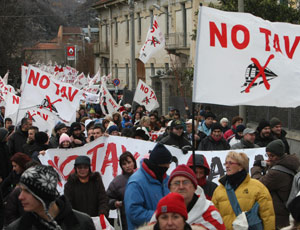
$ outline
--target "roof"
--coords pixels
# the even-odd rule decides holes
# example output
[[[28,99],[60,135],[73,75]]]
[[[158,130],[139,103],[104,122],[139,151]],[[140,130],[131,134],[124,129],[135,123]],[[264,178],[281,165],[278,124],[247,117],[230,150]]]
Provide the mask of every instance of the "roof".
[[[81,34],[82,32],[80,27],[63,27],[63,34]]]
[[[97,7],[106,3],[108,3],[113,1],[115,0],[102,0],[98,1],[94,4],[93,3],[92,7]]]
[[[35,44],[35,45],[31,47],[25,48],[27,50],[57,50],[62,48],[61,46],[56,43],[39,43]]]

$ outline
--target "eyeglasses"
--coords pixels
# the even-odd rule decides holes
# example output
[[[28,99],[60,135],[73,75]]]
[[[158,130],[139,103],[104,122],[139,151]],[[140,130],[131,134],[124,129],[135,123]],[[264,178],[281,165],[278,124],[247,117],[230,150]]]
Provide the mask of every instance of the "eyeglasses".
[[[269,158],[273,158],[277,156],[273,154],[267,154],[266,152],[265,157]]]
[[[224,166],[229,165],[229,166],[234,165],[238,165],[240,164],[235,162],[229,161],[225,161],[224,165],[223,163]]]
[[[183,186],[191,185],[189,184],[193,183],[189,180],[186,180],[182,181],[175,181],[169,185],[171,185],[171,187],[179,187],[181,183]]]

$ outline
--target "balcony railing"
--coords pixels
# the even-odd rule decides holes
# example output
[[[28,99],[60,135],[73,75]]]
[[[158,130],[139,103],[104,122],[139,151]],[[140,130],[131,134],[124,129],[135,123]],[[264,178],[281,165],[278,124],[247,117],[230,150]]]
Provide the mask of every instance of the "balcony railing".
[[[170,33],[167,35],[165,35],[166,41],[166,48],[169,49],[190,48],[190,41],[191,39],[189,34],[179,33]]]

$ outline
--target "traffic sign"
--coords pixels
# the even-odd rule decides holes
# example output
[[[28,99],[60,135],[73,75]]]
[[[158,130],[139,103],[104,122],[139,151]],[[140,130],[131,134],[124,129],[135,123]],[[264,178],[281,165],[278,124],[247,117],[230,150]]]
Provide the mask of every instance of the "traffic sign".
[[[76,50],[75,46],[68,46],[67,49],[67,59],[70,60],[75,60],[75,54]]]
[[[118,86],[120,84],[120,80],[118,79],[114,79],[113,82],[114,86]]]

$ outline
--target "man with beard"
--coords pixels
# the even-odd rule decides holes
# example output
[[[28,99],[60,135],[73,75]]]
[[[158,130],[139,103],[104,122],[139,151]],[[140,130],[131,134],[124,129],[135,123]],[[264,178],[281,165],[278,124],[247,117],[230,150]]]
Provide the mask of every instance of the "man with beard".
[[[59,145],[59,140],[60,136],[64,133],[67,133],[68,129],[66,125],[63,123],[58,123],[55,127],[54,129],[55,133],[55,135],[52,135],[50,139],[50,145],[49,143],[50,148],[57,148]]]
[[[139,169],[129,178],[125,192],[125,196],[124,201],[125,205],[125,209],[128,227],[128,230],[133,230],[146,223],[149,222],[156,209],[157,204],[160,199],[169,193],[168,184],[169,176],[166,175],[166,171],[167,171],[171,162],[172,156],[169,150],[162,144],[158,143],[151,152],[149,159],[144,159],[141,168]]]
[[[86,142],[84,135],[82,134],[81,125],[79,122],[74,122],[71,124],[70,131],[71,135],[70,136],[71,140],[74,145],[74,147],[78,147],[83,146]]]
[[[270,123],[264,119],[260,121],[256,131],[255,145],[256,144],[261,147],[266,147],[270,142],[274,140],[273,136],[271,132],[271,130]]]
[[[257,148],[261,147],[256,144],[254,144],[255,140],[255,130],[249,128],[245,128],[243,132],[243,136],[240,142],[235,144],[232,147],[231,145],[231,149],[240,149],[253,148]]]
[[[31,127],[30,127],[28,131],[28,135],[27,142],[23,145],[23,149],[25,154],[30,155],[29,153],[30,153],[32,149],[35,142],[35,134],[39,131],[38,127],[34,126],[33,126]]]
[[[273,135],[274,139],[281,139],[283,142],[285,146],[285,152],[288,154],[290,154],[290,150],[289,145],[287,141],[286,136],[287,132],[286,131],[282,129],[282,124],[280,120],[278,118],[274,117],[272,119],[271,117],[270,123],[271,131]]]

